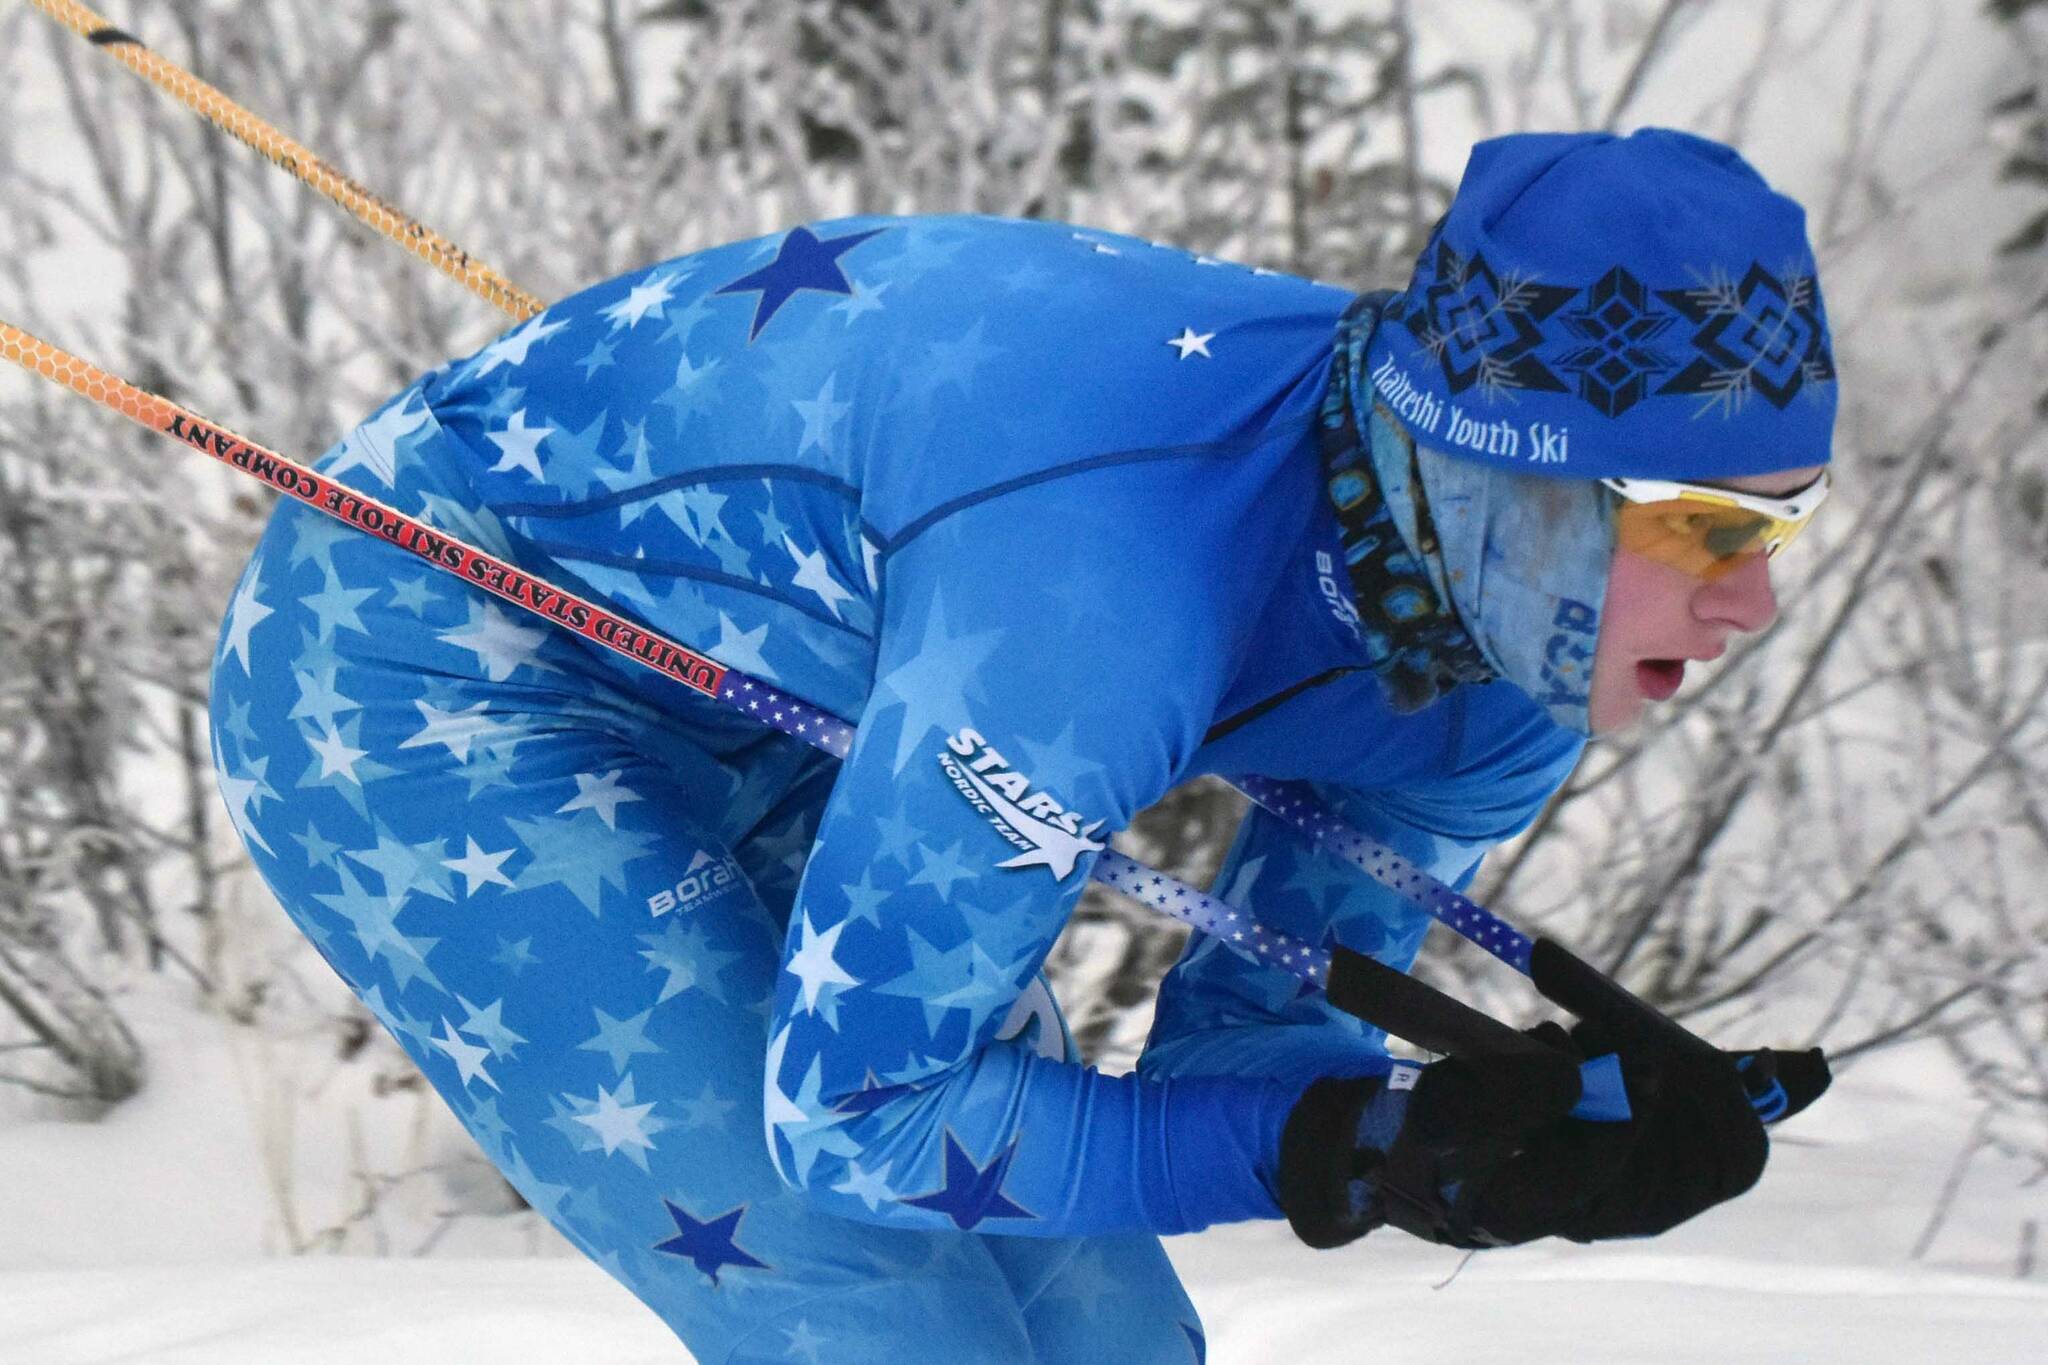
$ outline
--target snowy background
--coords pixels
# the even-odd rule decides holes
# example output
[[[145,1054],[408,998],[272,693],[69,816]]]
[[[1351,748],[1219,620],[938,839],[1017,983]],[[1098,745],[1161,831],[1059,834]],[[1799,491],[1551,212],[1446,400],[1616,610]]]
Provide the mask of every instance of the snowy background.
[[[2048,95],[2048,4],[1856,0],[779,0],[549,0],[404,6],[388,0],[144,0],[107,12],[545,298],[653,258],[842,211],[972,210],[1061,217],[1362,287],[1397,283],[1477,137],[1514,128],[1677,125],[1731,140],[1810,209],[1844,376],[1839,503],[1787,563],[1785,625],[1694,687],[1648,732],[1599,748],[1532,834],[1491,861],[1478,890],[1512,919],[1562,936],[1718,1041],[1823,1042],[1846,1062],[1835,1094],[1785,1130],[1757,1192],[1653,1244],[1458,1255],[1388,1235],[1318,1256],[1275,1227],[1226,1228],[1172,1243],[1221,1361],[2048,1360],[2048,905],[2048,458]],[[0,383],[0,858],[0,1362],[677,1360],[668,1332],[522,1204],[249,874],[213,793],[200,710],[214,628],[265,496],[15,373]],[[0,0],[0,314],[282,450],[311,455],[413,373],[494,335],[501,320],[29,9]],[[1056,956],[1060,994],[1101,1065],[1128,1066],[1179,933],[1103,893],[1088,900]],[[1133,855],[1202,880],[1239,811],[1224,790],[1178,791],[1122,841]],[[1447,943],[1432,944],[1422,973],[1506,1017],[1533,1018],[1521,984]]]

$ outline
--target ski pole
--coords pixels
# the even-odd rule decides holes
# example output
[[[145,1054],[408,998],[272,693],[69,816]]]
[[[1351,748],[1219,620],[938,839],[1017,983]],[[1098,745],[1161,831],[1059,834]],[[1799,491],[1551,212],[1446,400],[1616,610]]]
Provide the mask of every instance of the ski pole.
[[[182,67],[160,55],[77,0],[30,0],[31,4],[211,122],[336,203],[373,230],[418,256],[521,322],[541,312],[546,305],[490,267],[325,162],[306,147]]]
[[[1541,995],[1581,1019],[1602,1022],[1656,1047],[1687,1051],[1711,1050],[1713,1046],[1551,938],[1528,936],[1392,850],[1343,823],[1303,784],[1249,776],[1234,783],[1243,793],[1325,851],[1352,865],[1531,980]]]

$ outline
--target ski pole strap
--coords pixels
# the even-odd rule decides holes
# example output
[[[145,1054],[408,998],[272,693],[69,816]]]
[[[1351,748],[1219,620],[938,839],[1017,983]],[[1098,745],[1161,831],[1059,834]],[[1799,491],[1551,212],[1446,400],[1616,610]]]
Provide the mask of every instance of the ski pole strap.
[[[1520,973],[1529,975],[1533,940],[1377,840],[1346,824],[1324,805],[1306,784],[1250,776],[1233,779],[1233,784],[1251,800],[1284,821],[1315,844],[1358,869]]]
[[[76,0],[29,0],[36,7],[195,112],[341,206],[368,227],[436,267],[503,311],[522,321],[541,313],[545,306],[539,298],[512,283],[494,269],[332,167],[301,144],[183,68],[142,44],[139,40]]]

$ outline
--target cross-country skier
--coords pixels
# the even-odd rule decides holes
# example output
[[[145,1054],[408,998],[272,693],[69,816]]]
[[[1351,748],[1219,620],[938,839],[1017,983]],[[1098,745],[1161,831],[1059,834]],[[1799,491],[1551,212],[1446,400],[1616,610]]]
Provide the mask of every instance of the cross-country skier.
[[[593,286],[396,396],[324,458],[323,471],[859,725],[844,763],[417,565],[405,552],[286,501],[227,611],[212,694],[216,764],[233,819],[275,895],[531,1205],[663,1318],[702,1361],[1198,1361],[1204,1338],[1158,1235],[1283,1214],[1314,1245],[1337,1245],[1385,1222],[1457,1245],[1652,1234],[1746,1188],[1761,1170],[1765,1140],[1729,1058],[1645,1073],[1622,1040],[1581,1034],[1510,1062],[1396,1066],[1376,1031],[1202,937],[1167,978],[1139,1072],[1108,1076],[1080,1064],[1038,972],[1106,839],[1173,785],[1205,772],[1309,780],[1350,821],[1451,882],[1534,817],[1594,734],[1623,726],[1776,611],[1765,557],[1803,526],[1824,492],[1836,395],[1827,331],[1801,211],[1725,146],[1658,129],[1631,135],[1518,135],[1481,143],[1404,293],[1369,296],[1105,232],[977,217],[851,218],[706,250]],[[1408,967],[1429,922],[1413,907],[1254,811],[1216,886],[1273,926]],[[1632,1116],[1578,1120],[1579,1054],[1621,1050]]]

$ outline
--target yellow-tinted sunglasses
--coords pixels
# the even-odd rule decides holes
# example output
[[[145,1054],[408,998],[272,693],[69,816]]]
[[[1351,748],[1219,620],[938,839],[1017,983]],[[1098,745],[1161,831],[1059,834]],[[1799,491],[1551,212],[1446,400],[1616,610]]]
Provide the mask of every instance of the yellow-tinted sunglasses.
[[[1802,532],[1828,495],[1832,480],[1825,470],[1811,485],[1783,498],[1752,494],[1707,485],[1666,480],[1607,478],[1600,481],[1621,500],[1617,516],[1618,543],[1622,548],[1711,582],[1730,572],[1755,553],[1774,556]]]

